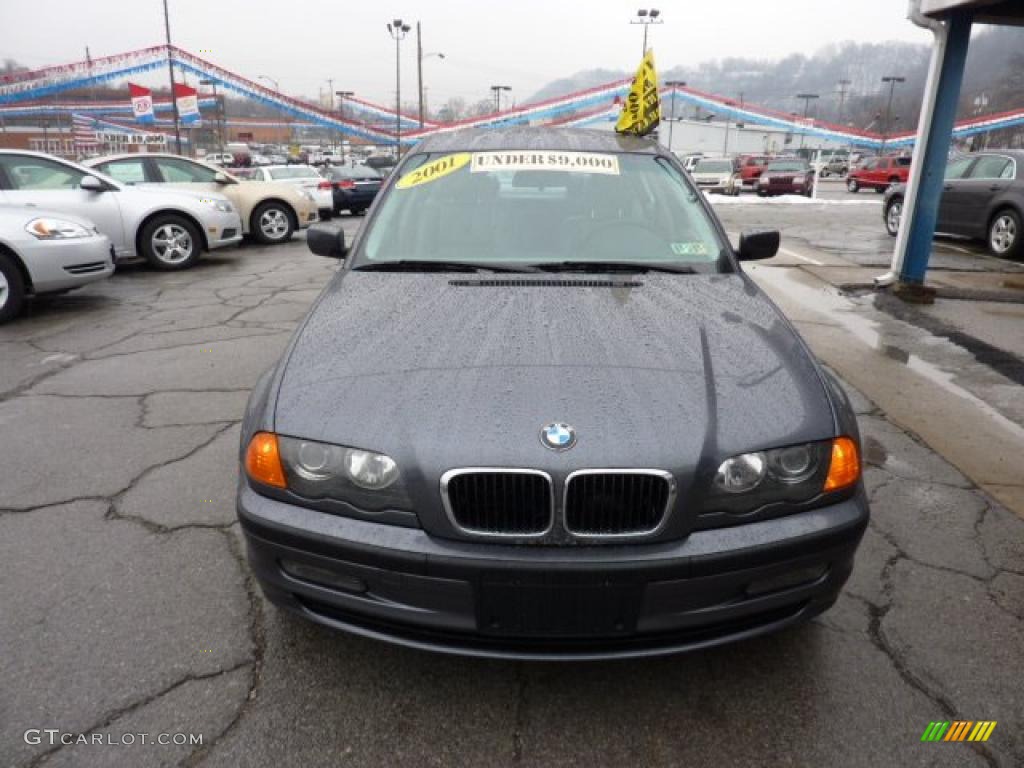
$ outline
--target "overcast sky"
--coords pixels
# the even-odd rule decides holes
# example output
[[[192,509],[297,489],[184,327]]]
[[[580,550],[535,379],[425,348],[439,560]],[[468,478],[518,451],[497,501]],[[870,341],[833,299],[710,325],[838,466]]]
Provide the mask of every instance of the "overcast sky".
[[[285,92],[315,97],[332,77],[335,90],[350,90],[371,101],[389,103],[394,99],[395,47],[384,25],[392,18],[422,22],[424,52],[442,51],[447,58],[425,60],[424,79],[432,105],[457,95],[471,102],[488,96],[490,84],[512,85],[514,97],[522,101],[551,80],[591,68],[632,69],[639,63],[642,27],[629,25],[639,5],[621,0],[474,0],[384,0],[378,3],[349,0],[170,0],[173,43],[246,76],[268,75],[279,80]],[[906,0],[679,0],[657,4],[665,23],[649,29],[659,69],[737,55],[773,59],[798,51],[809,53],[830,42],[898,40],[928,42],[931,35],[906,21]],[[86,44],[95,57],[163,43],[162,0],[0,0],[0,56],[34,67],[83,59]],[[415,32],[402,44],[403,92],[415,93]]]

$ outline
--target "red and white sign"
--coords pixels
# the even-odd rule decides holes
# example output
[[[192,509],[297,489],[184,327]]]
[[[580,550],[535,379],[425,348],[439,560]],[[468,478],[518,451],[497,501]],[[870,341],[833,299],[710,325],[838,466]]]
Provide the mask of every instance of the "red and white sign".
[[[155,120],[153,105],[152,94],[150,89],[132,83],[128,83],[129,88],[133,112],[136,121],[143,123],[151,123]]]
[[[182,122],[187,124],[198,122],[200,118],[200,113],[198,105],[198,94],[197,90],[186,85],[175,82],[174,89],[174,95],[177,105],[179,117]]]

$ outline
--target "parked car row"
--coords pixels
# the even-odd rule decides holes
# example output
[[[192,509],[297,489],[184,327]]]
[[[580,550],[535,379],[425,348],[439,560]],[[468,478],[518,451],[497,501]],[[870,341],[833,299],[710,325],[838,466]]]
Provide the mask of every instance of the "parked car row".
[[[246,236],[265,244],[285,243],[297,230],[346,209],[356,214],[366,211],[383,181],[373,169],[332,169],[332,178],[325,178],[309,166],[265,166],[234,174],[211,164],[170,154],[130,154],[91,158],[80,164],[33,151],[0,150],[0,323],[18,314],[27,296],[66,291],[111,275],[118,262],[140,258],[161,271],[191,268],[204,252],[238,244]]]

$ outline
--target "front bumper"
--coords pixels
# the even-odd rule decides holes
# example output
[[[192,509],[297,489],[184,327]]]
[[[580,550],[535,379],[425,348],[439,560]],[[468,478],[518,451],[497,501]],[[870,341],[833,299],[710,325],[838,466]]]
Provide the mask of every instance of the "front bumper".
[[[213,250],[241,242],[243,236],[243,232],[241,219],[237,211],[226,212],[222,211],[215,211],[207,214],[203,217],[203,225],[206,237],[208,250]]]
[[[69,290],[110,276],[114,271],[114,263],[110,240],[104,235],[92,235],[88,237],[62,240],[38,240],[30,238],[18,243],[18,251],[29,272],[33,292],[39,294]]]
[[[464,655],[507,658],[579,660],[660,655],[716,645],[774,631],[809,618],[829,608],[852,570],[854,553],[867,524],[869,512],[863,489],[850,499],[820,509],[736,527],[694,532],[682,541],[622,546],[563,548],[479,544],[438,539],[420,530],[341,517],[287,504],[258,495],[242,481],[237,508],[248,545],[249,562],[267,597],[277,604],[327,626],[412,647]]]

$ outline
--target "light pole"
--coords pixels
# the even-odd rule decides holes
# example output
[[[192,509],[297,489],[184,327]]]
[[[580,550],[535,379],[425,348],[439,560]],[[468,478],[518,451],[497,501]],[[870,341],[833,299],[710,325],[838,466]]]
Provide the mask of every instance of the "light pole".
[[[422,70],[424,59],[432,57],[445,58],[445,54],[440,52],[434,52],[424,53],[422,48],[421,25],[418,21],[416,25],[417,39],[417,66],[418,88],[418,122],[421,129],[424,127],[424,117],[426,101]]]
[[[887,104],[885,122],[881,150],[881,154],[884,156],[889,134],[891,130],[891,113],[894,91],[896,84],[905,82],[906,78],[901,76],[884,76],[881,82],[889,84],[890,90]]]
[[[679,87],[684,87],[688,84],[684,81],[676,80],[670,80],[665,83],[668,87],[672,88],[672,94],[669,121],[668,149],[672,152],[672,142],[674,123],[677,119],[675,115],[675,109],[676,89]]]
[[[278,80],[269,76],[260,74],[262,75],[257,75],[257,79],[262,79],[267,81],[272,84],[276,93],[280,94],[281,92],[280,86]],[[288,128],[288,134],[289,142],[294,142],[292,118],[290,113],[286,113],[285,121]]]
[[[175,92],[175,82],[173,62],[171,47],[171,37],[169,21],[168,0],[163,0],[163,6],[164,14],[169,76],[172,106],[173,112],[176,154],[181,155],[180,119]]]
[[[509,92],[512,90],[510,86],[506,85],[492,85],[490,88],[494,95],[495,109],[495,114],[501,111],[501,92],[504,91]]]
[[[802,93],[797,95],[797,99],[804,99],[804,105],[803,118],[804,122],[801,126],[801,132],[800,149],[803,149],[806,131],[806,123],[808,116],[810,102],[819,98],[819,94],[813,93]]]
[[[650,9],[639,9],[636,14],[636,18],[630,21],[631,24],[638,24],[643,25],[643,42],[642,57],[647,53],[647,43],[648,27],[652,24],[662,24],[663,20],[660,16],[660,10],[652,8]]]
[[[222,154],[224,149],[223,130],[223,124],[224,118],[222,102],[217,92],[217,81],[205,78],[198,81],[202,85],[211,86],[215,102],[216,116],[218,152]]]
[[[396,43],[396,158],[401,159],[401,103],[400,80],[400,44],[402,40],[411,29],[409,25],[403,23],[401,19],[395,19],[386,25],[389,33]]]

